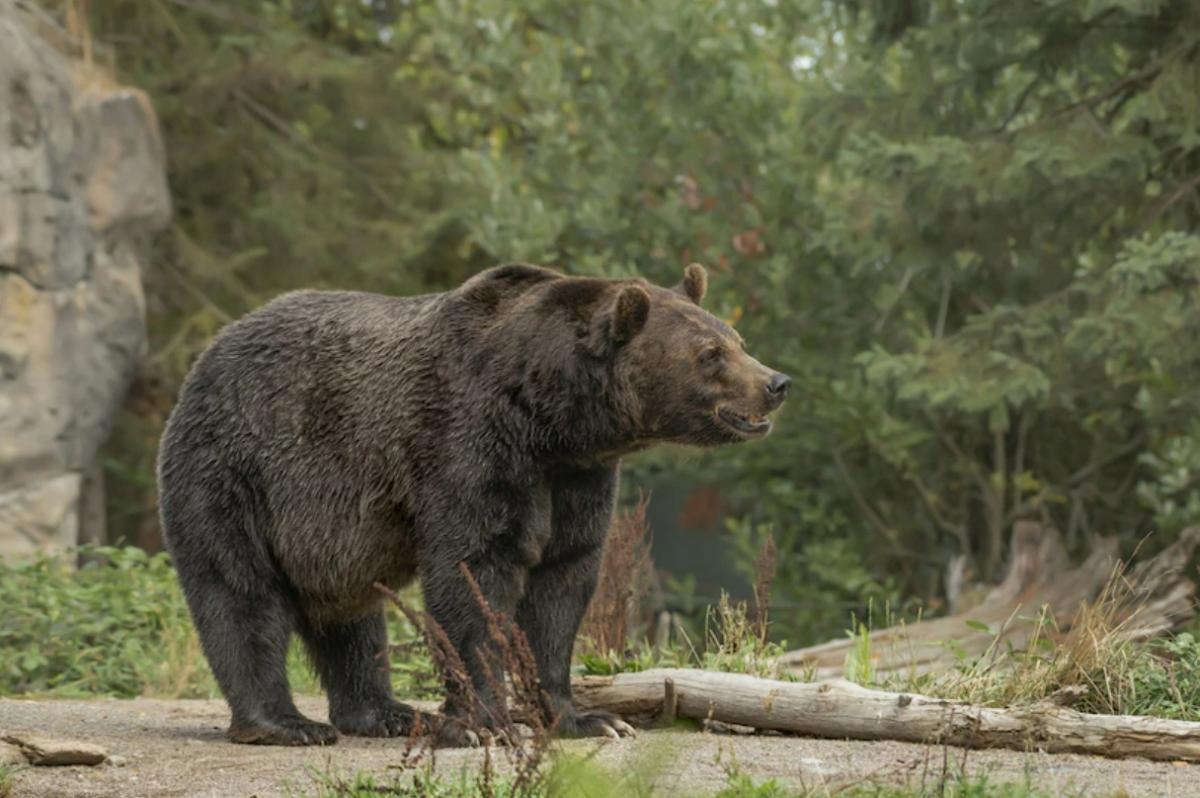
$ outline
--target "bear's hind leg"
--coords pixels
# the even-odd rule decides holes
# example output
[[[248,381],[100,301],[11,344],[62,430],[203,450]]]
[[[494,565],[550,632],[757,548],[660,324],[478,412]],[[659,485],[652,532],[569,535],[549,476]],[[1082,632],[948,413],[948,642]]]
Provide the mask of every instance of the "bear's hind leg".
[[[196,561],[186,561],[190,566],[179,571],[203,647],[215,677],[230,706],[232,714],[229,736],[233,742],[272,745],[326,745],[336,741],[337,733],[332,726],[307,719],[295,706],[287,680],[286,657],[292,626],[292,614],[282,595],[276,591],[262,590],[246,594],[236,589],[214,569],[198,568]]]
[[[340,732],[351,735],[374,737],[390,737],[405,736],[412,732],[421,713],[393,698],[388,666],[386,628],[383,611],[378,608],[365,617],[352,622],[316,624],[302,621],[301,633],[322,683],[328,695],[331,721]]]

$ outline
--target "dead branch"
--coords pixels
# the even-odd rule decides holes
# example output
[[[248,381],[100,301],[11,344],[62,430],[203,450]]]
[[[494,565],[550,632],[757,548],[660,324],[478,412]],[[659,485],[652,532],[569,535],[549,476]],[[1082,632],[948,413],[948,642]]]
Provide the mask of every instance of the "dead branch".
[[[1133,716],[1085,714],[1065,707],[1071,696],[1014,708],[990,708],[918,695],[872,690],[843,680],[803,684],[763,679],[746,675],[684,669],[660,669],[605,677],[583,677],[574,683],[575,700],[581,708],[607,710],[629,716],[663,712],[666,701],[672,701],[677,716],[819,737],[866,740],[893,740],[977,748],[1035,749],[1051,753],[1081,753],[1119,758],[1138,757],[1161,760],[1200,762],[1200,723]]]

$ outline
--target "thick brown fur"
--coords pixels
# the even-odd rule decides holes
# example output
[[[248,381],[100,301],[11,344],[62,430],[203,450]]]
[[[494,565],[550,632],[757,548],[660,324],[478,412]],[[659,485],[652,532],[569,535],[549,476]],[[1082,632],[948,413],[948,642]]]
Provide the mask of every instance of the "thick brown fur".
[[[165,431],[158,461],[163,529],[209,662],[232,711],[231,738],[247,743],[326,744],[342,733],[379,736],[408,734],[417,713],[393,699],[383,653],[387,640],[376,581],[395,587],[420,577],[427,609],[460,653],[483,701],[497,702],[483,673],[501,666],[492,659],[484,618],[459,569],[465,562],[491,607],[517,620],[530,641],[559,732],[571,735],[602,735],[622,726],[611,714],[577,712],[570,698],[569,669],[573,639],[595,586],[604,538],[611,522],[621,455],[664,441],[707,446],[735,442],[766,433],[766,415],[782,403],[788,380],[747,356],[737,333],[698,306],[706,281],[701,267],[689,267],[682,285],[666,290],[640,280],[612,281],[564,276],[535,266],[512,264],[484,271],[453,291],[401,299],[362,293],[304,291],[287,294],[224,329],[191,370]],[[294,706],[286,678],[285,655],[291,633],[302,636],[329,697],[331,726],[306,719]],[[444,724],[445,744],[462,744],[462,724]],[[469,716],[450,691],[444,711],[454,719]]]

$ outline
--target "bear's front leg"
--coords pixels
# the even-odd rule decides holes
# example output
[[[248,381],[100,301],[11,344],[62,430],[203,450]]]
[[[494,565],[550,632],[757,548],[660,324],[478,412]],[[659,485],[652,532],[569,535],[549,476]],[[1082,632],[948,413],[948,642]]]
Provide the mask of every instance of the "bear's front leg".
[[[479,743],[479,732],[496,731],[507,727],[510,721],[505,684],[506,666],[494,643],[484,609],[461,570],[460,563],[465,563],[490,611],[510,623],[525,583],[526,571],[520,563],[490,548],[478,555],[459,560],[453,550],[430,552],[421,574],[425,607],[458,655],[465,673],[455,673],[449,663],[441,663],[445,678],[444,718],[436,734],[435,744],[440,747],[462,747]],[[510,634],[506,627],[501,633]]]
[[[563,470],[554,478],[552,510],[553,533],[539,564],[529,574],[525,593],[517,611],[517,622],[526,635],[537,661],[542,689],[546,699],[546,711],[557,735],[570,737],[603,736],[616,737],[633,735],[634,729],[615,714],[601,710],[579,711],[573,701],[570,682],[570,665],[575,638],[596,587],[605,539],[611,524],[617,481],[617,466]]]

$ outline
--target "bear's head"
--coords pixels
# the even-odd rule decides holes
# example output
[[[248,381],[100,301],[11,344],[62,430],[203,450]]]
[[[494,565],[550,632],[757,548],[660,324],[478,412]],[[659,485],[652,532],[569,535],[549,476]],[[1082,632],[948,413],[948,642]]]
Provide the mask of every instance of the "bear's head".
[[[704,268],[697,263],[687,267],[682,283],[668,290],[639,279],[614,281],[587,277],[570,277],[528,264],[512,263],[490,269],[468,280],[455,294],[454,315],[460,348],[468,335],[475,338],[467,360],[468,371],[486,383],[485,395],[505,397],[513,419],[531,419],[539,432],[517,435],[566,449],[577,455],[591,447],[607,453],[623,453],[661,442],[706,446],[734,443],[766,435],[772,426],[768,416],[783,403],[791,379],[750,357],[738,332],[700,307],[708,283]]]
[[[772,425],[769,415],[780,407],[787,393],[791,378],[763,365],[749,354],[739,333],[700,306],[707,287],[706,271],[698,263],[687,266],[682,283],[669,290],[638,281],[622,284],[613,301],[608,332],[623,364],[622,370],[638,401],[638,439],[704,446],[734,443],[767,435]]]

